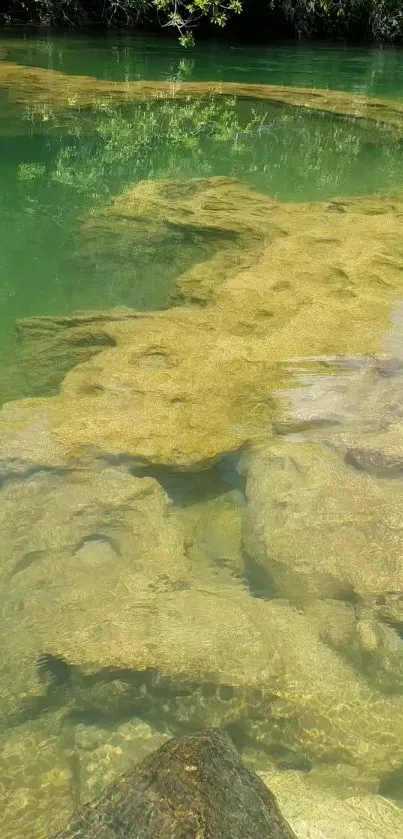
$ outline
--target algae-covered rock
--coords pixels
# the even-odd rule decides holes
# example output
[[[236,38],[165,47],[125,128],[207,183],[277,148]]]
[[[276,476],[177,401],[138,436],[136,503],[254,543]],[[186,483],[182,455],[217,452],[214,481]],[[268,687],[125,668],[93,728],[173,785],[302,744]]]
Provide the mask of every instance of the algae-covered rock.
[[[387,195],[312,203],[275,203],[270,211],[271,220],[286,234],[267,245],[254,267],[240,272],[218,288],[215,298],[222,323],[235,334],[267,336],[267,353],[273,360],[282,362],[316,356],[363,356],[380,351],[384,330],[389,329],[393,303],[398,299],[402,281],[403,253],[400,230],[403,205],[399,196]]]
[[[75,368],[65,378],[60,396],[11,403],[3,408],[0,421],[0,473],[7,474],[45,464],[61,467],[75,463],[79,459],[98,458],[136,465],[156,465],[179,469],[202,469],[210,466],[227,453],[235,451],[262,426],[264,417],[268,423],[272,410],[272,399],[264,397],[271,370],[264,346],[257,340],[235,338],[212,328],[207,319],[200,324],[190,309],[177,315],[170,312],[142,317],[136,321],[134,329],[127,321],[110,325],[108,335],[119,334],[119,346],[103,352],[94,359]]]
[[[190,564],[184,554],[182,532],[171,516],[168,500],[157,482],[150,478],[135,478],[115,468],[61,474],[40,472],[21,482],[10,482],[0,489],[0,526],[2,550],[1,577],[3,618],[1,631],[3,651],[7,650],[2,660],[0,686],[3,713],[13,713],[23,697],[33,692],[40,695],[42,690],[36,679],[35,660],[40,653],[64,653],[64,639],[68,636],[75,650],[73,660],[79,657],[81,648],[103,643],[113,632],[113,621],[119,619],[120,603],[131,604],[134,624],[137,610],[159,591],[168,591],[185,584],[190,574]]]
[[[372,476],[348,467],[336,452],[318,444],[287,441],[276,443],[254,458],[250,468],[247,485],[248,506],[245,521],[244,539],[248,550],[254,558],[266,568],[275,589],[281,596],[360,597],[364,599],[382,592],[403,590],[401,511],[403,500],[403,484]]]
[[[49,706],[80,719],[89,715],[94,721],[135,715],[174,734],[206,725],[233,726],[242,745],[249,742],[258,753],[296,765],[327,762],[333,758],[355,766],[370,784],[397,768],[402,760],[401,702],[373,695],[362,678],[320,637],[311,614],[303,615],[284,602],[253,599],[241,585],[215,574],[209,579],[206,568],[191,567],[184,555],[181,532],[157,483],[151,478],[135,478],[111,467],[62,474],[41,472],[23,480],[6,482],[1,491],[2,573],[2,704],[4,729],[41,717]],[[36,676],[35,659],[45,653],[44,667],[57,682],[46,687]]]
[[[248,241],[256,236],[260,244],[252,265],[235,273],[223,252],[222,275],[218,270],[219,250],[216,254],[217,285],[205,284],[203,271],[193,271],[191,298],[201,294],[211,305],[144,314],[111,312],[89,317],[81,315],[51,325],[53,321],[24,323],[23,334],[31,337],[32,369],[36,363],[38,345],[39,369],[31,378],[41,390],[46,379],[53,390],[56,382],[49,373],[54,355],[65,368],[99,350],[96,358],[78,365],[67,374],[59,395],[47,400],[23,401],[6,407],[0,415],[0,472],[5,475],[46,464],[61,467],[86,457],[186,470],[207,468],[227,453],[266,436],[277,409],[271,394],[291,379],[279,363],[288,357],[369,353],[379,349],[380,333],[388,323],[392,304],[400,292],[402,282],[401,217],[403,206],[397,196],[311,204],[278,204],[252,194],[253,221],[242,211],[234,213],[235,197],[248,191],[225,179],[174,183],[173,197],[166,194],[167,184],[138,185],[96,217],[106,219],[116,211],[125,226],[158,231],[160,220],[152,228],[150,212],[153,206],[158,220],[166,217],[179,226],[189,222],[190,208],[209,195],[200,223],[214,228],[214,238],[231,229]],[[140,221],[136,216],[135,194],[139,198]],[[265,212],[257,210],[260,199]]]
[[[199,303],[208,303],[218,285],[230,275],[254,263],[256,256],[268,240],[273,242],[284,234],[268,214],[274,201],[245,185],[226,177],[214,177],[183,180],[142,181],[130,187],[104,207],[93,211],[83,221],[82,233],[87,247],[101,263],[113,258],[116,264],[117,253],[124,251],[133,263],[133,272],[137,262],[148,252],[163,251],[165,265],[180,258],[183,264],[186,260],[185,254],[190,246],[194,264],[185,273],[178,262],[176,298]]]
[[[403,815],[402,811],[380,795],[355,795],[344,789],[333,789],[329,786],[312,783],[309,777],[293,772],[266,773],[261,777],[276,796],[282,812],[293,828],[298,839],[396,839],[403,834]]]
[[[56,836],[62,839],[84,836],[88,839],[153,839],[158,836],[162,839],[245,839],[246,835],[252,839],[292,839],[295,835],[281,814],[274,796],[258,777],[243,764],[228,736],[217,730],[210,730],[178,740],[171,740],[115,783],[97,800],[78,813],[67,828]]]
[[[370,688],[364,676],[358,674],[355,662],[344,659],[317,630],[324,622],[291,607],[286,601],[254,599],[242,588],[213,577],[209,584],[204,568],[198,581],[196,568],[193,587],[141,586],[143,576],[124,576],[111,591],[111,575],[77,574],[77,564],[67,563],[67,569],[56,577],[52,587],[43,580],[40,587],[8,585],[5,589],[2,686],[5,728],[42,716],[49,706],[62,710],[67,720],[91,719],[93,723],[137,716],[164,733],[179,734],[206,726],[227,726],[254,762],[304,768],[338,762],[348,777],[353,769],[370,788],[399,767],[403,759],[402,702],[399,696],[384,697]],[[34,679],[37,652],[47,653],[40,660],[40,671],[51,679],[47,687]],[[92,545],[89,559],[104,561],[103,545]],[[67,620],[60,621],[61,609]]]
[[[23,66],[3,59],[0,64],[0,88],[6,92],[10,102],[24,106],[28,104],[40,119],[50,120],[62,112],[64,117],[71,111],[96,104],[104,106],[110,103],[121,103],[145,99],[204,97],[213,95],[246,97],[252,99],[271,101],[366,120],[379,129],[386,127],[400,133],[403,120],[403,108],[400,101],[370,98],[360,94],[316,88],[292,87],[273,85],[226,82],[131,81],[123,82],[104,80],[88,76],[70,75],[44,68]]]
[[[231,275],[252,264],[265,244],[283,235],[268,213],[274,201],[229,177],[181,180],[143,181],[131,187],[104,207],[94,210],[84,218],[75,258],[96,261],[98,271],[107,274],[107,281],[124,265],[128,273],[127,284],[137,289],[142,282],[144,267],[148,302],[150,298],[150,274],[157,289],[161,284],[155,273],[164,274],[164,287],[169,289],[168,274],[177,282],[171,297],[189,302],[205,303],[212,299],[218,286]],[[68,370],[106,348],[119,344],[119,337],[107,328],[119,320],[135,319],[141,315],[133,310],[121,308],[108,313],[84,312],[68,316],[26,318],[16,323],[16,367],[28,395],[47,395],[55,393]],[[159,307],[160,301],[156,299],[155,308]]]
[[[379,334],[401,289],[401,200],[389,197],[303,205],[283,205],[265,201],[268,235],[258,212],[259,247],[250,266],[235,273],[225,258],[218,284],[202,291],[208,304],[145,314],[122,310],[24,323],[26,357],[38,358],[37,387],[51,381],[52,354],[69,369],[58,394],[7,404],[0,413],[1,536],[4,558],[2,575],[3,727],[19,725],[28,718],[41,718],[50,704],[65,720],[141,718],[165,735],[207,726],[226,725],[240,746],[262,764],[303,768],[340,766],[340,777],[355,778],[372,789],[403,763],[402,697],[398,679],[374,685],[370,670],[383,650],[390,659],[396,630],[370,606],[378,597],[401,590],[400,484],[346,464],[342,452],[314,444],[278,443],[267,448],[277,410],[272,394],[289,385],[294,374],[284,367],[284,358],[311,355],[367,354],[379,348]],[[154,478],[133,477],[132,470],[161,477],[207,469],[248,444],[253,449],[248,476],[243,554],[239,536],[239,510],[213,498],[200,510],[174,511]],[[187,223],[189,204],[171,200],[156,184],[151,195],[144,186],[143,229],[150,209]],[[243,563],[249,559],[264,571],[266,599],[252,597],[243,582]],[[220,202],[215,237],[229,224],[229,213]],[[220,182],[221,194],[239,194],[236,186]],[[135,207],[128,202],[128,223],[135,225]],[[41,675],[48,670],[48,685],[35,672],[38,655]],[[283,231],[275,240],[269,237],[273,228]],[[320,597],[317,616],[311,595]],[[206,187],[211,199],[215,188],[210,180]],[[220,562],[235,571],[224,574]],[[233,224],[244,225],[241,212]],[[67,676],[59,685],[57,673]]]

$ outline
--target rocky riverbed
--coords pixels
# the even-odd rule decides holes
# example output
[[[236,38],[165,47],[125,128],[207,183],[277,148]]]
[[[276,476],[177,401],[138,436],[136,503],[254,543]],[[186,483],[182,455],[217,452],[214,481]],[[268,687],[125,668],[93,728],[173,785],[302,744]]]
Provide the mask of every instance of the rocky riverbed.
[[[298,837],[394,839],[403,829],[401,812],[379,794],[398,800],[403,760],[403,578],[401,504],[403,365],[392,341],[403,284],[403,193],[307,204],[278,203],[229,178],[140,182],[82,219],[80,248],[107,262],[113,253],[196,239],[203,258],[179,276],[169,310],[144,313],[124,308],[21,321],[17,326],[20,348],[16,363],[33,397],[5,404],[0,413],[1,655],[0,671],[3,837],[46,836],[125,768],[171,736],[211,725],[227,728],[246,760],[273,783]],[[45,71],[26,70],[27,82],[40,101]],[[1,81],[16,98],[12,69],[1,63]],[[73,79],[71,92],[90,90],[89,81]]]

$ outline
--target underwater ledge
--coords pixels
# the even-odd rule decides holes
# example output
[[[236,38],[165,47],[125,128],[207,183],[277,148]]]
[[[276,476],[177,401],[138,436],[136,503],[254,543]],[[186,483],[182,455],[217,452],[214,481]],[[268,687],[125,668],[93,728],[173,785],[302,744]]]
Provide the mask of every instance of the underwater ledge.
[[[138,100],[149,100],[161,98],[193,98],[209,96],[229,96],[268,101],[361,119],[396,130],[400,135],[403,123],[403,103],[399,101],[366,97],[360,94],[324,89],[262,84],[247,84],[232,82],[208,82],[135,81],[125,82],[108,81],[89,76],[69,76],[58,71],[21,65],[0,59],[0,89],[7,91],[10,102],[21,105],[46,106],[57,112],[94,105],[125,103]]]

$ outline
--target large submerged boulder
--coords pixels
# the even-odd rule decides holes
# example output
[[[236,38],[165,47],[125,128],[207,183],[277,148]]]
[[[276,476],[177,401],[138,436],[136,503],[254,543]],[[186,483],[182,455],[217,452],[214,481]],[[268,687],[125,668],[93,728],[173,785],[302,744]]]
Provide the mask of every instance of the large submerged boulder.
[[[132,771],[112,785],[98,800],[85,807],[55,839],[72,839],[79,836],[85,839],[188,839],[295,839],[295,835],[281,814],[274,796],[255,773],[248,769],[238,755],[229,737],[219,730],[209,730],[177,740],[170,741],[135,767]]]
[[[340,433],[335,439],[330,436],[327,443],[288,439],[276,442],[250,459],[243,529],[244,546],[267,577],[268,584],[276,597],[288,597],[309,611],[323,641],[335,649],[383,694],[402,696],[403,688],[403,579],[401,513],[403,485],[396,470],[389,469],[391,480],[385,467],[379,475],[381,458],[380,449],[374,450],[370,458],[367,448],[365,462],[359,465],[351,459],[351,449],[343,460],[340,450]],[[338,615],[328,606],[331,600],[339,602]],[[373,435],[372,441],[383,435]]]
[[[256,560],[264,566],[278,595],[291,598],[318,597],[368,598],[382,592],[403,590],[403,573],[401,517],[403,498],[403,483],[374,477],[346,465],[338,453],[317,443],[287,441],[274,443],[252,460],[248,474],[247,490],[248,504],[245,517],[244,538],[247,549]]]
[[[74,662],[82,649],[102,648],[113,634],[115,621],[122,621],[131,603],[132,625],[136,625],[136,613],[153,600],[158,592],[168,592],[185,585],[191,574],[191,564],[184,554],[183,537],[179,526],[173,517],[169,501],[159,484],[153,478],[137,478],[112,467],[100,470],[80,470],[59,474],[42,471],[21,482],[10,482],[0,489],[0,525],[2,556],[0,571],[3,617],[1,632],[4,655],[1,666],[0,693],[3,715],[13,714],[25,695],[43,693],[35,672],[35,659],[42,653],[64,653],[67,636],[70,656]],[[131,642],[127,634],[125,645]]]
[[[94,726],[135,715],[164,733],[179,734],[206,726],[229,726],[240,748],[249,747],[253,760],[295,767],[325,766],[332,762],[343,777],[358,778],[373,790],[384,776],[398,769],[403,760],[401,704],[400,696],[385,697],[370,688],[366,680],[320,632],[323,622],[311,612],[304,613],[278,599],[267,602],[250,596],[242,587],[195,569],[193,585],[185,578],[186,568],[170,580],[163,563],[159,575],[152,556],[149,575],[146,560],[134,564],[129,552],[117,553],[119,533],[111,545],[104,530],[96,540],[78,544],[76,551],[34,551],[23,560],[14,579],[6,583],[3,598],[3,661],[2,686],[3,726],[9,727],[42,717],[49,707],[60,709],[67,728],[77,720],[91,720]],[[337,625],[338,618],[330,604],[327,619]],[[47,676],[48,684],[35,677],[35,663],[39,658],[39,677]]]

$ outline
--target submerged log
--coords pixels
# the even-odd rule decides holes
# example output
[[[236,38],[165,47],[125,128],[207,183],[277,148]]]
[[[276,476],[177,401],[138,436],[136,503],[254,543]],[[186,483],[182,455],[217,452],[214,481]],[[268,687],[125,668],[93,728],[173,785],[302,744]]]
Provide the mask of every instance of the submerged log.
[[[295,835],[282,816],[274,796],[255,773],[245,766],[228,736],[220,730],[213,729],[169,741],[113,784],[96,800],[79,811],[65,830],[58,834],[53,839],[295,839]]]

